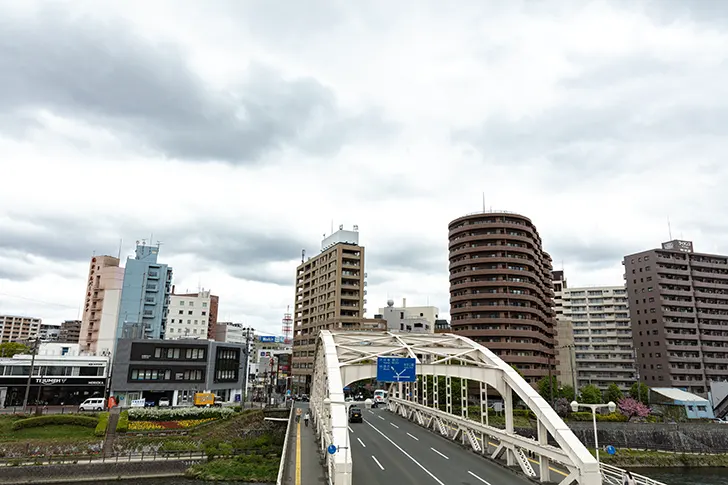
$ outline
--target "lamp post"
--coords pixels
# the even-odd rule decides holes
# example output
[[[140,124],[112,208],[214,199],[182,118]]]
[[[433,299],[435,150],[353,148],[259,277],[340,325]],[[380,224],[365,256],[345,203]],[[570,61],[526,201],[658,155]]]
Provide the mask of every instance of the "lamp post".
[[[345,415],[345,419],[348,420],[348,416],[346,414],[346,408],[348,403],[345,401],[334,401],[327,397],[323,401],[323,403],[327,413],[329,424],[331,421],[331,404],[339,404],[344,405]],[[346,465],[349,455],[349,440],[348,427],[345,423],[344,431],[346,438],[344,447],[337,446],[337,452],[339,448],[345,450],[344,461]],[[347,475],[348,473],[347,467],[345,465],[344,470],[344,474]],[[333,426],[332,424],[332,445],[334,439]],[[349,484],[349,480],[345,480],[344,483]]]
[[[589,408],[592,412],[595,443],[596,457],[597,462],[599,465],[599,450],[597,430],[596,417],[596,410],[603,408],[608,408],[609,412],[611,413],[615,412],[617,405],[611,401],[606,404],[587,404],[579,403],[576,401],[572,401],[570,405],[573,412],[577,412],[580,407]]]

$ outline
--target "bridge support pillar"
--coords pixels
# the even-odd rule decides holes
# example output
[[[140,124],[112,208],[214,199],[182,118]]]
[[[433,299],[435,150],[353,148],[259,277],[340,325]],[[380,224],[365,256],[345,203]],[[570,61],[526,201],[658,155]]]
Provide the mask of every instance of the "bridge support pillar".
[[[550,460],[546,457],[540,454],[539,459],[539,474],[541,482],[551,482]],[[537,429],[538,441],[540,445],[548,445],[548,431],[547,429],[540,419],[538,420]]]
[[[508,388],[502,396],[504,401],[505,427],[506,434],[514,434],[513,396],[512,390]],[[511,448],[506,448],[506,461],[508,466],[516,466],[516,460],[514,452]]]

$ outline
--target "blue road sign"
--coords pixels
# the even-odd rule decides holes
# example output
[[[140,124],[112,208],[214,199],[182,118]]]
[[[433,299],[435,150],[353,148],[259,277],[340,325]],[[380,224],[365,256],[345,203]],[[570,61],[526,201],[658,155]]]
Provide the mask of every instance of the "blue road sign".
[[[416,359],[412,358],[388,357],[378,357],[377,362],[377,381],[382,382],[416,382]]]
[[[616,452],[616,450],[614,446],[610,445],[606,447],[606,450],[609,455],[614,455]]]
[[[337,449],[338,448],[334,445],[332,444],[330,445],[329,445],[327,449],[328,453],[332,455],[336,453]]]

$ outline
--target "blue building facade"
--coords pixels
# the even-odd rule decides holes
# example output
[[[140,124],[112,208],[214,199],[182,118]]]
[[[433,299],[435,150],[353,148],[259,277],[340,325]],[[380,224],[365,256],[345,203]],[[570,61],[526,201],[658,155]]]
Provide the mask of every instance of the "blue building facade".
[[[172,268],[165,264],[158,263],[159,246],[148,246],[137,242],[135,258],[127,257],[120,303],[116,338],[151,339],[164,339],[166,327],[168,310],[172,288]]]

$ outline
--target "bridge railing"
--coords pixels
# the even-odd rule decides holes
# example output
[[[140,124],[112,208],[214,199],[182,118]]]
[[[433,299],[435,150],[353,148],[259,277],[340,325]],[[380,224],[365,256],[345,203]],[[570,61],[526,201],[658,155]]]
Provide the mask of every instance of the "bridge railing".
[[[600,463],[601,472],[603,477],[603,485],[623,485],[626,471],[618,467],[608,464]],[[635,485],[666,485],[662,482],[660,482],[639,474],[632,473]]]
[[[286,475],[288,463],[288,447],[290,446],[291,440],[289,439],[293,429],[295,406],[291,406],[283,446],[277,478],[276,485],[282,485]]]

